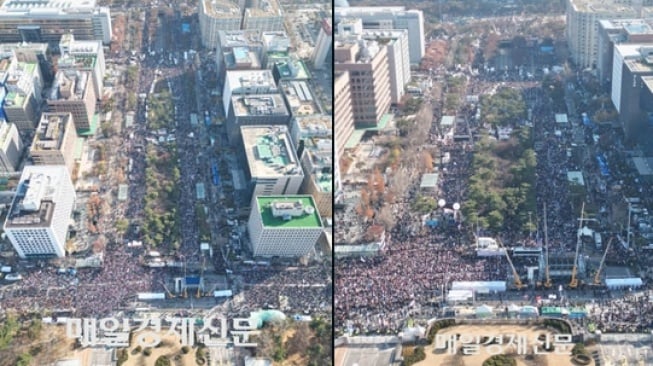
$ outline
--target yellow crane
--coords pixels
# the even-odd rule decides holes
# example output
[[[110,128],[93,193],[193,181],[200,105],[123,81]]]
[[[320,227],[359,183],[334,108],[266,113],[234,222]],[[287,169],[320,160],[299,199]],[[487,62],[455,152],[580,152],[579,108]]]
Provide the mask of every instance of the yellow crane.
[[[570,288],[573,289],[577,288],[579,284],[579,281],[577,277],[578,263],[578,259],[581,240],[581,236],[580,231],[581,231],[584,217],[584,201],[581,210],[581,216],[579,222],[579,226],[577,234],[577,242],[575,255],[571,278],[569,285]]]
[[[499,244],[504,250],[509,264],[512,270],[513,276],[513,284],[515,288],[519,290],[523,289],[527,287],[527,285],[522,283],[519,276],[518,272],[517,272],[505,246],[504,247],[502,243],[497,237],[497,241]]]
[[[602,257],[599,267],[595,273],[593,285],[600,286],[601,284],[601,280],[600,278],[601,272],[603,268],[607,254],[611,244],[613,237],[611,237],[606,245],[605,251]]]

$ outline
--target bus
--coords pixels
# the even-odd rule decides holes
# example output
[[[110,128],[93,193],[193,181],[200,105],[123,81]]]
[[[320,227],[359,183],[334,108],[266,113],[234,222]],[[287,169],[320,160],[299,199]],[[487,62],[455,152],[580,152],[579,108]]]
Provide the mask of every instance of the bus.
[[[219,176],[217,164],[214,161],[211,166],[212,180],[213,184],[217,186],[219,183]]]
[[[527,257],[532,256],[536,257],[540,256],[542,252],[542,248],[533,248],[519,247],[515,247],[513,250],[513,256],[516,257]]]

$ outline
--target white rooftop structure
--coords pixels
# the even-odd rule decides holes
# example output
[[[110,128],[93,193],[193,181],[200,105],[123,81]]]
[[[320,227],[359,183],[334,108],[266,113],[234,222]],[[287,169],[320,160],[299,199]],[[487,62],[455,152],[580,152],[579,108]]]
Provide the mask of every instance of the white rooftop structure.
[[[568,124],[568,119],[567,114],[555,114],[555,119],[556,123],[563,124]]]

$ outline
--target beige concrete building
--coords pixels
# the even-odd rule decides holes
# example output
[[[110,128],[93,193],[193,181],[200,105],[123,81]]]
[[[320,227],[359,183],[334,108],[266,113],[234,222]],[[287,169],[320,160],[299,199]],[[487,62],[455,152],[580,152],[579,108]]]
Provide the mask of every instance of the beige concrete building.
[[[15,172],[19,166],[23,151],[23,144],[15,124],[7,123],[4,119],[0,119],[0,172]]]
[[[299,193],[311,195],[314,199],[317,208],[321,217],[328,218],[333,217],[333,146],[331,138],[324,138],[315,137],[304,139],[304,147],[301,158],[301,163],[304,173],[304,179]]]
[[[323,19],[321,23],[320,29],[312,57],[313,64],[315,69],[320,69],[324,68],[325,62],[329,53],[332,48],[333,31],[331,23],[328,19]]]
[[[211,49],[216,47],[218,43],[220,31],[224,31],[237,30],[241,29],[241,24],[242,16],[240,8],[238,4],[229,0],[199,0],[199,20],[202,43],[205,47]]]
[[[30,152],[34,165],[65,165],[72,178],[75,168],[74,152],[77,138],[72,113],[43,113],[30,148]]]
[[[75,127],[80,134],[92,129],[91,123],[94,123],[96,102],[97,98],[92,80],[92,76],[90,72],[71,70],[59,70],[55,76],[52,89],[47,97],[48,112],[64,113],[68,112],[72,114]]]
[[[334,76],[334,118],[335,146],[337,154],[338,155],[342,156],[347,142],[354,132],[354,123],[351,103],[352,103],[351,99],[349,79],[349,73],[340,71],[342,72],[336,72]]]
[[[202,44],[209,49],[217,47],[220,31],[247,30],[255,30],[260,32],[275,31],[283,31],[284,27],[282,11],[279,3],[275,0],[240,0],[236,1],[224,0],[199,0],[199,19]]]
[[[345,71],[349,72],[352,111],[355,125],[361,127],[376,127],[384,114],[388,112],[390,105],[390,80],[387,53],[387,49],[374,41],[360,40],[347,40],[343,41],[336,39],[334,54],[334,70],[339,71]]]
[[[112,29],[110,11],[108,7],[97,6],[97,0],[43,0],[39,1],[5,0],[0,4],[0,43],[13,42],[57,42],[63,34],[72,31],[79,40],[99,40],[106,44],[110,43],[112,38]]]
[[[598,66],[599,58],[599,21],[609,19],[639,18],[648,17],[652,14],[650,6],[653,5],[653,1],[649,0],[567,0],[566,15],[566,36],[571,57],[578,66],[584,68],[593,68]]]
[[[242,29],[246,29],[259,30],[264,32],[273,31],[284,31],[283,13],[277,0],[248,0],[246,3],[243,18]]]
[[[294,146],[289,135],[288,130],[285,126],[244,126],[240,128],[247,165],[247,178],[250,182],[250,186],[253,192],[253,196],[266,195],[289,195],[298,193],[304,179],[304,175]]]

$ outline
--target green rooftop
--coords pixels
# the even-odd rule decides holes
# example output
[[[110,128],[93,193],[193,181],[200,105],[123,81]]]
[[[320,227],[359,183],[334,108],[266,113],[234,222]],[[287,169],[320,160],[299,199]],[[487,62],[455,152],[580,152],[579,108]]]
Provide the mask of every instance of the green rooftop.
[[[311,196],[258,196],[256,198],[259,211],[260,212],[264,227],[271,228],[321,228],[322,224],[315,204]],[[298,202],[301,202],[303,208],[309,207],[313,208],[312,213],[308,214],[304,211],[301,216],[292,216],[287,221],[282,217],[274,217],[272,212],[271,203],[289,203],[293,204]]]
[[[14,92],[9,92],[6,97],[4,101],[13,101],[14,105],[8,106],[5,103],[5,108],[8,107],[12,107],[14,106],[18,107],[22,107],[26,98],[27,97],[23,94],[18,93]]]
[[[95,114],[91,119],[90,124],[90,128],[86,129],[78,129],[77,132],[78,136],[94,136],[96,133],[98,125],[99,119],[99,114]]]

